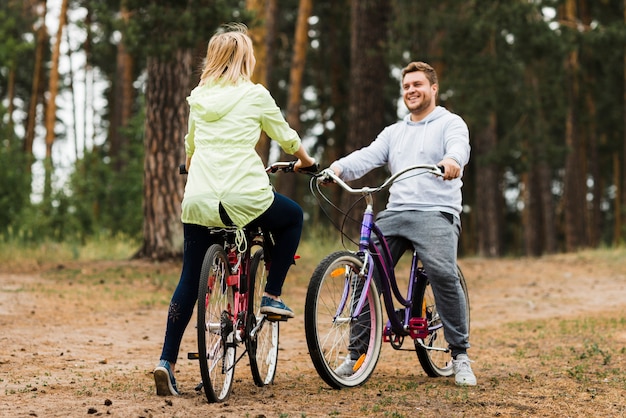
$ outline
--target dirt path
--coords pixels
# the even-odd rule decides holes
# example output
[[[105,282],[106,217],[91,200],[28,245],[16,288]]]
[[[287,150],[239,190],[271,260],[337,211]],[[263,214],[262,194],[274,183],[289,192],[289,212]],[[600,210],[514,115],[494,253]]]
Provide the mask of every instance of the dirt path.
[[[190,326],[184,340],[178,365],[178,381],[184,395],[174,398],[155,397],[151,372],[160,352],[167,303],[172,292],[162,277],[177,277],[178,266],[135,263],[86,263],[20,273],[0,272],[0,417],[76,417],[85,415],[130,417],[243,416],[257,417],[370,416],[625,416],[626,412],[626,362],[626,263],[622,263],[623,251],[554,256],[540,259],[508,260],[465,259],[460,261],[470,289],[474,369],[480,384],[475,388],[456,388],[450,379],[430,379],[422,372],[413,351],[395,351],[385,346],[376,372],[364,387],[340,391],[329,389],[317,375],[308,356],[302,321],[306,279],[291,279],[285,298],[296,308],[297,318],[281,326],[281,347],[276,383],[264,389],[254,386],[245,359],[238,364],[233,395],[225,404],[208,404],[193,388],[200,380],[196,362],[186,360],[186,352],[195,350],[195,329]],[[293,277],[307,277],[307,267],[298,266],[292,270]]]

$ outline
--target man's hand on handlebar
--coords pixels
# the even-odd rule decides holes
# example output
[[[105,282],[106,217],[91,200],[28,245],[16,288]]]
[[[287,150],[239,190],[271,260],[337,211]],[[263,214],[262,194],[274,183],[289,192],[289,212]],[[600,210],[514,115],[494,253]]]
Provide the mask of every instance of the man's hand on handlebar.
[[[461,169],[458,163],[454,159],[450,158],[445,158],[436,165],[443,167],[443,180],[451,180],[459,177],[461,173]]]
[[[336,172],[339,171],[328,166],[328,168],[324,169],[318,173],[317,177],[318,179],[317,181],[324,186],[335,182],[331,175],[340,175]]]

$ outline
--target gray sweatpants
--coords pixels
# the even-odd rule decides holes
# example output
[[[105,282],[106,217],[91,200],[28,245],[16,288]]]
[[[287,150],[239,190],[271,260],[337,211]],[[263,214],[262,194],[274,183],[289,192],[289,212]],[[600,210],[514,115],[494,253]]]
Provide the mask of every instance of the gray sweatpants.
[[[461,227],[457,217],[437,211],[381,211],[375,221],[383,233],[389,245],[395,265],[406,250],[411,246],[416,250],[428,276],[434,295],[436,305],[444,327],[444,335],[450,346],[453,357],[466,351],[470,346],[469,341],[468,319],[466,315],[466,303],[457,270],[457,250]],[[363,341],[362,337],[352,335],[350,346],[352,358],[357,358],[364,350],[357,341]],[[375,276],[379,289],[381,288],[379,278]]]

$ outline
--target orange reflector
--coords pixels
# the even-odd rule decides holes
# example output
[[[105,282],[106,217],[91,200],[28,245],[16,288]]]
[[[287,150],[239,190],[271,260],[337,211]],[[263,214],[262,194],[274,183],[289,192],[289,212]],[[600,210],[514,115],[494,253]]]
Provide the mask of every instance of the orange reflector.
[[[352,370],[356,372],[362,365],[365,359],[366,355],[367,354],[362,354],[359,358],[355,363]]]
[[[343,275],[345,270],[343,269],[345,268],[338,268],[334,270],[330,273],[331,278],[332,277],[335,278]]]

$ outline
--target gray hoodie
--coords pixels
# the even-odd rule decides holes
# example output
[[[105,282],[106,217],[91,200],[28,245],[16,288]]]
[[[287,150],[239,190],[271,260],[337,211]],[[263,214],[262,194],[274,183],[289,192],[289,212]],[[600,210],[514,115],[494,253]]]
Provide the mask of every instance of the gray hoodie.
[[[430,174],[414,175],[419,171],[411,171],[397,179],[391,187],[386,210],[397,211],[415,210],[426,211],[443,211],[458,217],[462,209],[461,179],[464,166],[468,163],[470,154],[469,135],[468,127],[461,117],[438,105],[426,118],[419,122],[411,122],[409,114],[402,120],[385,128],[371,144],[340,159],[330,165],[340,167],[342,179],[348,181],[358,179],[373,169],[386,164],[392,175],[409,166],[419,164],[436,164],[445,158],[453,158],[461,167],[461,176],[457,179],[446,181],[439,177]]]

